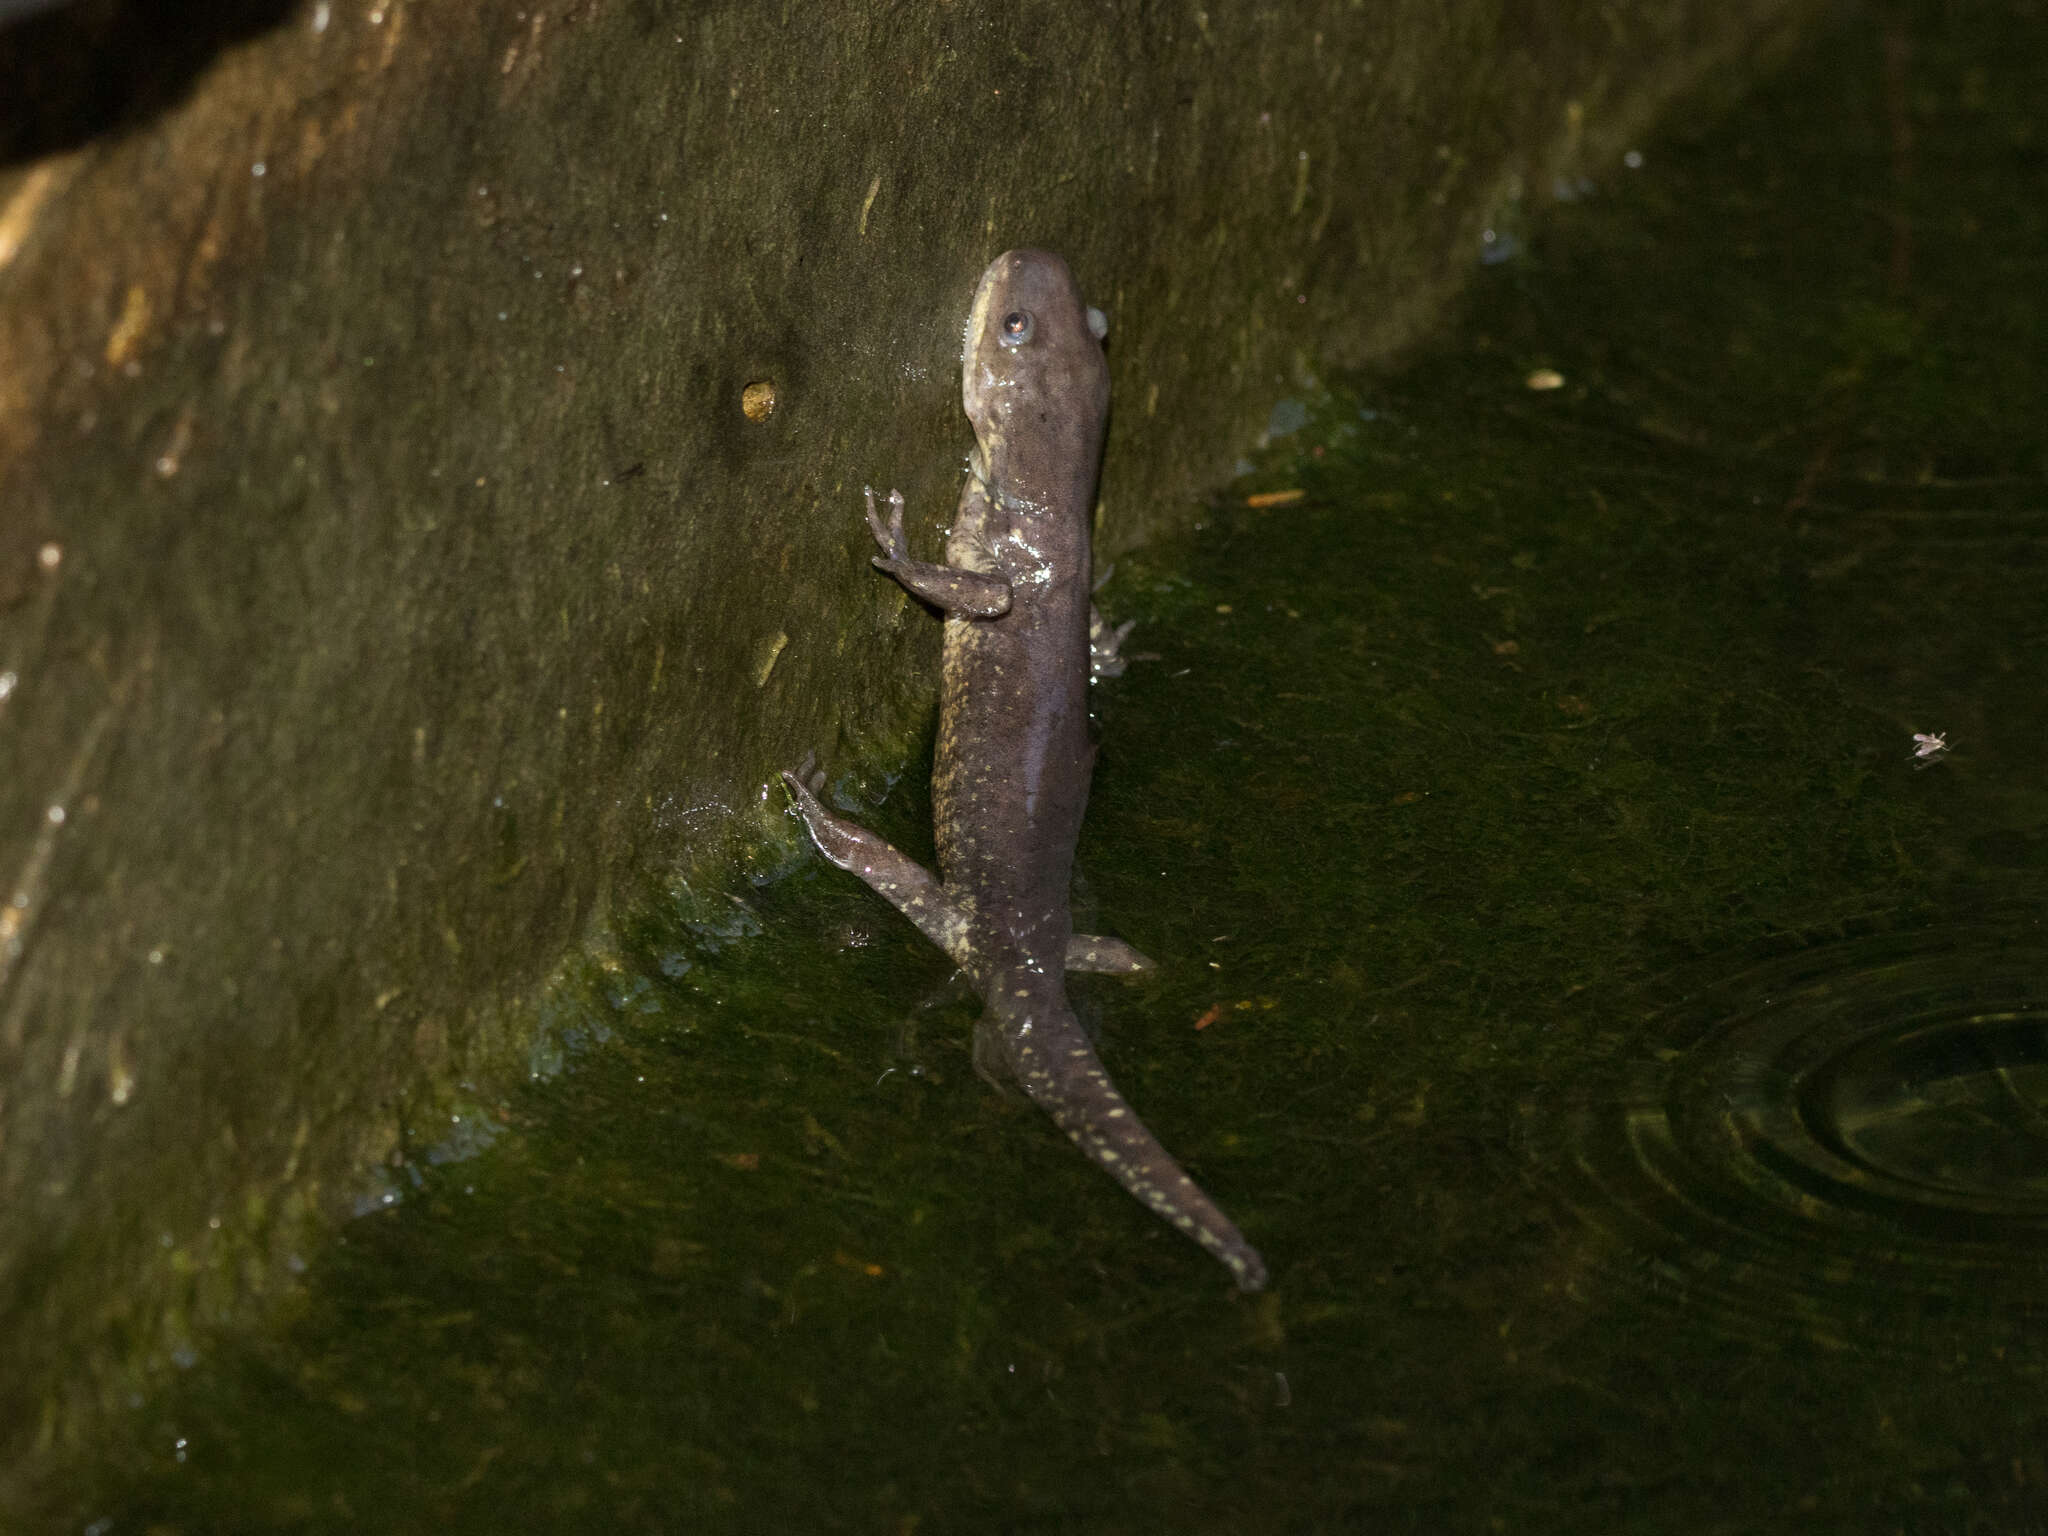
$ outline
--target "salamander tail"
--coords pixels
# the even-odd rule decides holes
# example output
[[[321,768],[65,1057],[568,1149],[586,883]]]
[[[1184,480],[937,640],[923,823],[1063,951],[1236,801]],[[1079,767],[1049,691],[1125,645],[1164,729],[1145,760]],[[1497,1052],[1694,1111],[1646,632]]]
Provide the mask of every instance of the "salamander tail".
[[[1062,995],[1054,1001],[1043,987],[1005,987],[999,983],[989,988],[990,1006],[977,1031],[999,1036],[1001,1054],[1013,1078],[1091,1158],[1151,1210],[1206,1249],[1229,1269],[1241,1290],[1252,1292],[1264,1288],[1268,1273],[1258,1252],[1154,1137],[1114,1085]]]

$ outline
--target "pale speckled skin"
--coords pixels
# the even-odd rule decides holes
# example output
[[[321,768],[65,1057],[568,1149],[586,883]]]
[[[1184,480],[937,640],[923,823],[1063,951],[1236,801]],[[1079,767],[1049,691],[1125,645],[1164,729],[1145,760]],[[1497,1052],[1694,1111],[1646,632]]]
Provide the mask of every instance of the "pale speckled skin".
[[[984,1076],[1017,1082],[1083,1150],[1146,1205],[1218,1257],[1245,1291],[1262,1289],[1267,1275],[1259,1255],[1147,1130],[1111,1082],[1065,996],[1067,969],[1137,972],[1151,963],[1119,940],[1072,933],[1069,895],[1073,858],[1093,764],[1087,697],[1091,674],[1090,526],[1110,388],[1099,333],[1064,260],[1046,251],[1016,250],[998,257],[983,276],[966,329],[962,397],[978,441],[941,566],[908,558],[899,495],[885,527],[868,495],[868,521],[884,552],[874,564],[945,613],[941,714],[932,785],[940,879],[867,831],[826,811],[796,775],[782,775],[820,851],[890,900],[956,961],[984,998],[973,1055]],[[1097,673],[1121,671],[1097,623]]]

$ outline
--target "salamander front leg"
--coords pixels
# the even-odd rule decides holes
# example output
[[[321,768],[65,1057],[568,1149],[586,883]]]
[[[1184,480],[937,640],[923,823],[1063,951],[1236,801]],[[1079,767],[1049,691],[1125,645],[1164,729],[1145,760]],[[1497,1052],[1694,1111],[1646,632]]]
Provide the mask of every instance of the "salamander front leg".
[[[899,491],[890,491],[891,520],[885,525],[878,516],[873,488],[866,488],[866,515],[870,529],[882,552],[872,563],[914,594],[951,617],[987,619],[999,618],[1008,613],[1012,603],[1011,587],[1001,577],[910,559],[903,524],[904,500]]]
[[[1135,620],[1128,620],[1114,627],[1110,626],[1091,601],[1089,630],[1090,652],[1090,682],[1122,677],[1129,663],[1120,653],[1120,647],[1135,625]]]

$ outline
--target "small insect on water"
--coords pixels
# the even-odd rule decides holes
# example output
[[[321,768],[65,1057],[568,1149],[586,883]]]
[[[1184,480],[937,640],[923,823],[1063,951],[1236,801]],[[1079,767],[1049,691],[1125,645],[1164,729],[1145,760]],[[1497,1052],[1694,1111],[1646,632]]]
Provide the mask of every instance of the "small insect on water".
[[[1917,768],[1925,768],[1941,758],[1949,749],[1945,732],[1932,734],[1915,732],[1913,736],[1915,748],[1912,760]]]

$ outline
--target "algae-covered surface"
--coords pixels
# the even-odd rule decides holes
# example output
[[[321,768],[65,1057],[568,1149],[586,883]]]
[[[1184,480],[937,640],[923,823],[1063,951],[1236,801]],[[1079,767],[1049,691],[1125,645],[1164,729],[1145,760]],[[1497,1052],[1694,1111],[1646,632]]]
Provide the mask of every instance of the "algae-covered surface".
[[[422,1126],[385,1202],[311,1256],[286,1320],[260,1337],[215,1337],[49,1505],[51,1529],[120,1531],[2016,1531],[2048,1521],[2042,1266],[2048,1247],[2048,797],[2042,783],[2048,544],[2048,221],[2038,197],[2048,130],[2038,5],[1856,15],[1761,92],[1560,209],[1484,275],[1457,326],[1403,372],[1278,407],[1267,456],[1192,537],[1124,559],[1103,595],[1143,659],[1096,692],[1102,742],[1076,916],[1159,959],[1156,976],[1071,983],[1109,1067],[1152,1126],[1265,1252],[1274,1284],[1254,1298],[1085,1163],[1035,1110],[995,1096],[969,1069],[972,1002],[909,925],[790,836],[727,892],[677,890],[562,989],[531,1089],[474,1121]],[[922,760],[867,780],[829,762],[841,805],[928,857]]]

